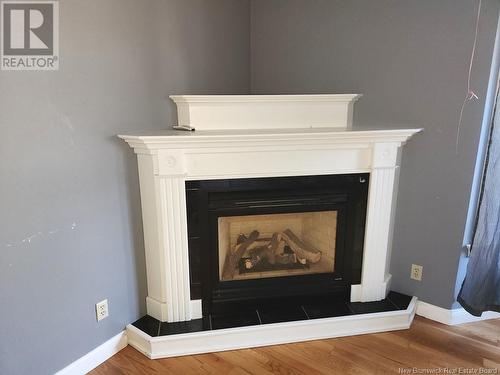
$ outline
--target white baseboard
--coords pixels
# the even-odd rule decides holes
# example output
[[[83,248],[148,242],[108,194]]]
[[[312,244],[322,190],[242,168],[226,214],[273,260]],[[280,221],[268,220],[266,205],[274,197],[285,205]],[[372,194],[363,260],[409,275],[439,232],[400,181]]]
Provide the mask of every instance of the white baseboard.
[[[151,337],[131,324],[127,326],[129,344],[147,356],[153,359],[239,349],[303,341],[363,334],[405,329],[409,328],[414,317],[416,306],[416,298],[414,297],[406,310],[401,310],[368,314],[361,314],[338,317],[252,326],[197,332],[156,337]]]
[[[89,372],[114,355],[127,346],[128,342],[126,331],[123,331],[102,344],[74,362],[57,372],[56,375],[82,375]]]
[[[463,308],[453,309],[447,309],[421,301],[418,301],[417,306],[417,315],[448,325],[453,325],[484,320],[491,319],[500,318],[500,313],[492,312],[484,312],[481,317],[477,317],[470,314]]]

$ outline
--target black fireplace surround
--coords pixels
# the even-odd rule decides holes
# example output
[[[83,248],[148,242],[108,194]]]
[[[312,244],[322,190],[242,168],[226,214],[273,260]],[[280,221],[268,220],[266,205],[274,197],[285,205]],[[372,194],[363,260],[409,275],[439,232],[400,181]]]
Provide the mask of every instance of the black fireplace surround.
[[[345,302],[349,301],[351,284],[360,284],[368,189],[369,173],[336,175],[191,181],[186,182],[189,248],[191,300],[202,299],[202,309],[204,317],[210,314],[230,313],[234,311],[253,310],[265,307],[293,305],[311,303],[327,299],[331,301]],[[334,265],[330,272],[313,274],[226,281],[220,281],[219,275],[218,224],[218,217],[228,216],[315,212],[336,210],[337,214],[335,253]]]

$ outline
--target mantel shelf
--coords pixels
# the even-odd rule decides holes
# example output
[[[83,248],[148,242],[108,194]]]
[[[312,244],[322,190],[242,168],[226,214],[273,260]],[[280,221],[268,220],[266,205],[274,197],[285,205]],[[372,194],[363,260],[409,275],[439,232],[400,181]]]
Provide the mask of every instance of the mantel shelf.
[[[132,148],[138,149],[183,148],[190,144],[199,146],[205,143],[213,144],[221,143],[217,146],[232,145],[243,142],[249,145],[255,142],[272,141],[277,145],[287,141],[299,141],[306,142],[317,141],[321,143],[336,143],[340,142],[349,143],[395,142],[403,145],[409,138],[423,130],[419,128],[413,129],[381,129],[359,130],[348,130],[336,128],[296,128],[294,129],[239,129],[186,131],[169,129],[165,130],[143,131],[137,134],[119,135],[119,137],[129,143]]]

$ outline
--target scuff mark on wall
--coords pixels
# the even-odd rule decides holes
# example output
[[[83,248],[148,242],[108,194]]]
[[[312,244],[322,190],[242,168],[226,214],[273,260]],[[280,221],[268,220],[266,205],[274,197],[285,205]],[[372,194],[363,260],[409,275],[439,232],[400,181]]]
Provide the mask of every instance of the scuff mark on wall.
[[[9,248],[24,244],[31,244],[32,240],[33,240],[40,237],[48,236],[52,236],[56,234],[65,230],[74,230],[78,227],[76,222],[72,222],[71,225],[61,228],[57,228],[50,230],[45,233],[41,231],[38,232],[30,235],[18,241],[16,241],[4,243],[3,247]]]
[[[69,133],[68,131],[70,143],[73,146],[75,146],[75,141],[73,135],[75,132],[75,128],[71,120],[67,115],[61,114],[59,116],[60,121],[65,127],[65,128],[69,130]]]
[[[22,243],[26,242],[31,243],[31,240],[43,234],[41,233],[43,232],[39,232],[35,234],[33,234],[21,240]]]

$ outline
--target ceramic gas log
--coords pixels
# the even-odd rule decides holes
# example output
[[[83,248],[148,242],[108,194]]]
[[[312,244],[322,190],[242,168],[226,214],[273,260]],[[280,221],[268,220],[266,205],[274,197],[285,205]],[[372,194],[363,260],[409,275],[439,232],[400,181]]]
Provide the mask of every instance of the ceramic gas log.
[[[225,260],[221,271],[220,280],[225,281],[264,278],[328,272],[332,272],[334,265],[337,230],[337,210],[328,211],[279,213],[279,212],[260,215],[255,214],[236,216],[228,216],[219,218],[218,225],[219,244],[218,257]]]
[[[226,261],[224,265],[223,275],[222,280],[231,280],[234,276],[237,266],[240,274],[248,272],[272,272],[276,270],[299,269],[309,269],[309,265],[319,262],[321,258],[322,252],[298,238],[292,230],[287,229],[283,232],[273,233],[272,238],[259,238],[259,232],[255,230],[251,232],[249,236],[241,233],[238,237],[236,247],[226,255]]]
[[[239,260],[249,248],[257,239],[259,236],[259,232],[255,230],[247,237],[241,234],[238,238],[237,246],[235,248],[233,252],[229,253],[226,257],[226,263],[224,267],[223,274],[223,279],[231,279],[233,278],[236,266]]]

